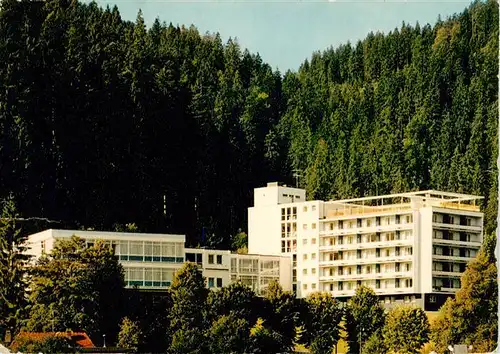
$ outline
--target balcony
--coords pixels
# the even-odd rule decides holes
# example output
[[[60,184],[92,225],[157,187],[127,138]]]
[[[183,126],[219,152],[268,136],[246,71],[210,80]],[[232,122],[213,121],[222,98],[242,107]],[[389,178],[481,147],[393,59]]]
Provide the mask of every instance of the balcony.
[[[402,246],[413,246],[413,238],[408,239],[395,240],[387,241],[383,241],[369,242],[346,244],[326,245],[320,246],[319,250],[324,252],[333,251],[353,250],[362,249],[367,249],[384,248]]]
[[[453,277],[457,277],[459,278],[464,273],[459,271],[458,272],[452,271],[443,271],[433,270],[432,273],[433,276],[440,276]]]
[[[371,287],[377,295],[381,295],[402,294],[412,294],[414,293],[414,289],[413,287],[405,288],[397,288],[393,287],[387,288],[375,288]],[[325,290],[325,291],[330,293],[331,295],[335,297],[346,296],[353,296],[355,293],[356,289],[353,289],[349,290]]]
[[[433,244],[451,245],[456,246],[466,246],[474,249],[478,249],[482,246],[482,242],[478,241],[470,241],[450,240],[435,238],[433,238]]]
[[[373,225],[369,227],[363,226],[365,227],[341,228],[343,229],[335,228],[331,230],[326,227],[325,226],[325,230],[320,230],[320,237],[330,236],[347,235],[365,234],[377,232],[398,231],[413,230],[413,223],[409,223],[407,224],[402,224],[378,225]],[[328,221],[323,220],[323,225],[328,224]]]
[[[467,262],[475,258],[476,256],[471,257],[465,256],[463,257],[459,256],[441,255],[434,254],[432,255],[433,259],[438,260],[458,261],[463,261]]]
[[[439,222],[433,222],[433,228],[439,229],[443,229],[447,230],[451,229],[461,231],[470,231],[478,233],[481,233],[482,229],[482,226],[470,226],[458,224],[445,223]]]
[[[402,204],[395,204],[384,206],[346,206],[345,208],[336,210],[327,210],[326,220],[336,220],[340,218],[348,218],[372,216],[381,216],[397,214],[408,213],[412,213],[412,208],[410,203],[406,203]]]
[[[381,257],[359,258],[355,258],[336,260],[328,260],[320,261],[319,264],[320,267],[329,267],[334,266],[353,265],[373,264],[386,263],[390,263],[397,262],[412,261],[414,255],[402,255],[398,256]]]
[[[324,275],[319,277],[320,282],[345,281],[365,280],[378,279],[385,279],[408,278],[413,278],[413,271],[404,272],[384,272],[376,273],[372,272],[372,273],[355,274],[346,275],[348,274],[340,275],[336,274],[332,275]]]

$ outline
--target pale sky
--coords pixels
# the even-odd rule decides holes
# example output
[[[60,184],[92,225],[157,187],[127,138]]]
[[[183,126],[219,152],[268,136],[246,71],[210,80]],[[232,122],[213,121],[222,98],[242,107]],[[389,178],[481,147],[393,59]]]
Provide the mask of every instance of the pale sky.
[[[247,48],[253,53],[259,53],[264,61],[283,73],[289,69],[296,71],[301,63],[315,51],[324,50],[331,46],[336,47],[349,41],[354,44],[357,40],[362,39],[371,31],[388,32],[400,26],[402,22],[413,25],[418,21],[421,26],[435,23],[439,15],[444,19],[452,14],[460,12],[469,5],[470,1],[432,1],[412,0],[408,1],[358,0],[311,0],[293,1],[275,0],[271,1],[243,0],[232,1],[222,0],[144,0],[140,1],[126,0],[105,1],[97,0],[101,6],[117,5],[123,19],[134,21],[140,8],[148,27],[157,16],[162,21],[188,27],[193,23],[202,34],[206,32],[219,32],[224,43],[231,37],[237,39],[242,48]]]

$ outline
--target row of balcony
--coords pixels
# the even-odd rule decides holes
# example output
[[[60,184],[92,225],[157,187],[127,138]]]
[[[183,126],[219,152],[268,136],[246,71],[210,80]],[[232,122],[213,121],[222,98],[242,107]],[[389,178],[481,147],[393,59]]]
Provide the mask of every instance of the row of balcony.
[[[332,251],[349,250],[366,249],[385,248],[401,246],[409,246],[413,245],[413,238],[409,239],[401,240],[383,241],[360,243],[342,244],[330,245],[323,245],[319,247],[319,251]]]
[[[335,228],[332,230],[328,229],[324,222],[325,229],[320,231],[320,236],[335,235],[340,235],[363,234],[376,232],[412,230],[413,228],[413,223],[405,224],[375,225],[371,226],[354,227],[346,229],[344,228],[338,229],[340,228]]]
[[[338,275],[338,273],[333,275],[328,275],[330,274],[320,276],[319,279],[320,282],[345,281],[350,280],[357,280],[380,279],[386,279],[407,278],[411,278],[414,274],[410,271],[406,271],[402,272],[390,272],[376,273],[352,274],[348,275],[346,274],[342,275]]]
[[[399,256],[394,256],[370,258],[357,258],[334,260],[323,260],[319,262],[319,266],[322,267],[340,266],[347,265],[377,264],[386,263],[401,262],[408,261],[412,261],[414,255],[401,255]]]

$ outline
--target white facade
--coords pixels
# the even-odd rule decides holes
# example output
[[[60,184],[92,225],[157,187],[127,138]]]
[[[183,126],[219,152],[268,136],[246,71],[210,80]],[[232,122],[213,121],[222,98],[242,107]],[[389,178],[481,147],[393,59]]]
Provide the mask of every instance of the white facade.
[[[97,240],[102,240],[109,244],[115,251],[125,271],[125,282],[127,287],[134,287],[154,289],[160,289],[170,286],[175,272],[184,264],[184,249],[185,235],[110,232],[71,230],[58,230],[51,229],[28,236],[28,254],[33,255],[36,260],[43,252],[48,253],[52,250],[56,239],[68,239],[74,236],[84,239],[87,245],[91,245]]]
[[[255,198],[256,205],[249,209],[249,252],[254,253],[269,248],[274,254],[279,253],[292,257],[293,287],[300,298],[314,291],[326,291],[339,298],[352,296],[359,285],[370,286],[388,304],[398,301],[429,303],[428,307],[432,308],[437,296],[453,294],[460,286],[460,277],[468,261],[474,258],[482,243],[483,216],[475,202],[482,197],[445,192],[427,191],[336,201],[304,201],[304,191],[300,194],[293,189],[301,198],[292,202],[275,198],[264,203],[262,197]],[[258,194],[290,194],[290,188],[273,185],[255,190]]]
[[[229,251],[202,249],[186,249],[186,260],[197,263],[200,267],[204,276],[207,280],[207,286],[210,288],[220,288],[228,285],[234,282],[239,281],[248,286],[258,294],[263,295],[267,287],[271,281],[276,281],[280,283],[284,290],[291,290],[291,270],[289,257],[267,255],[241,254],[234,254]]]
[[[28,236],[28,253],[36,259],[44,253],[48,253],[53,249],[55,240],[60,239],[68,239],[74,236],[84,239],[88,246],[102,239],[112,247],[124,268],[126,286],[144,289],[154,289],[161,290],[170,286],[173,280],[175,272],[182,267],[185,261],[190,261],[199,265],[209,288],[220,288],[238,280],[251,288],[258,294],[263,294],[269,283],[274,280],[279,282],[285,290],[291,290],[291,275],[290,258],[281,256],[251,255],[244,255],[234,254],[226,250],[192,249],[184,248],[185,235],[130,233],[51,229]]]

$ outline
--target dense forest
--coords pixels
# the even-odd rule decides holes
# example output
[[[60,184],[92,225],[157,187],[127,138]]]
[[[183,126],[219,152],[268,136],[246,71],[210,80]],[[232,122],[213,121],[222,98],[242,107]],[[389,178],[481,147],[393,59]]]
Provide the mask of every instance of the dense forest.
[[[23,217],[45,217],[71,227],[111,229],[115,223],[135,222],[141,231],[184,233],[189,243],[228,248],[239,229],[246,229],[246,210],[252,203],[253,189],[274,180],[292,183],[295,168],[304,176],[300,181],[310,198],[345,198],[430,188],[483,195],[488,233],[494,228],[497,210],[498,52],[498,3],[492,0],[473,3],[461,13],[433,26],[403,25],[388,34],[371,33],[362,41],[313,54],[296,72],[277,73],[257,55],[241,49],[235,39],[223,44],[219,35],[201,34],[194,28],[176,27],[157,21],[147,28],[140,12],[135,23],[122,20],[118,10],[66,0],[31,1],[3,0],[0,6],[0,197],[13,196]]]

